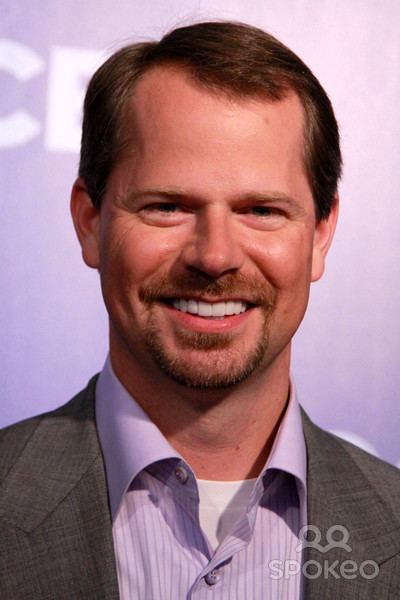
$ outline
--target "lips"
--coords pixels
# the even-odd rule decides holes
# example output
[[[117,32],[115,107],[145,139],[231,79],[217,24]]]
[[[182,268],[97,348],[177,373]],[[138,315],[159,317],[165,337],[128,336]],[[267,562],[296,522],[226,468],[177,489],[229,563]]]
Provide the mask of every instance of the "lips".
[[[200,316],[201,317],[207,317],[222,318],[227,316],[238,315],[246,311],[249,305],[245,302],[240,300],[233,300],[214,302],[207,302],[194,299],[181,299],[177,298],[172,301],[174,308],[182,312]]]

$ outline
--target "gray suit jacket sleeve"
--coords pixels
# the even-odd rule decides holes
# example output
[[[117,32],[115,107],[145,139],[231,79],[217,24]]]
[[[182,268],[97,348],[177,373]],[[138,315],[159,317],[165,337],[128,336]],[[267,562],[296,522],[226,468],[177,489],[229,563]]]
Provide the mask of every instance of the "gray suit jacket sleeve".
[[[0,432],[0,600],[115,600],[119,599],[110,517],[103,459],[98,441],[94,417],[95,377],[87,388],[66,405],[55,411],[17,424]],[[400,475],[399,471],[319,429],[303,416],[308,456],[308,509],[309,523],[316,526],[321,534],[321,543],[306,548],[303,559],[307,574],[304,591],[306,600],[394,600],[400,598]],[[341,565],[350,559],[359,567],[367,560],[377,562],[379,574],[371,579],[350,573],[343,577],[340,571]],[[340,543],[325,550],[330,528],[337,524],[348,530],[350,551]],[[313,569],[321,573],[314,578]]]

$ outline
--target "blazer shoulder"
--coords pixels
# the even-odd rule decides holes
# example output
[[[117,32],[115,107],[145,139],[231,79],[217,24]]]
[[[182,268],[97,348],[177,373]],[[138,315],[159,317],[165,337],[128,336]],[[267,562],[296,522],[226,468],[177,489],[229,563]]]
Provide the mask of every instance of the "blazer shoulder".
[[[351,474],[354,473],[354,468],[358,469],[369,483],[392,509],[395,514],[399,513],[400,499],[400,469],[331,433],[324,430],[316,425],[304,414],[303,421],[305,433],[309,448],[314,454],[318,452],[325,458],[329,458],[330,463],[340,476],[351,479]]]
[[[94,418],[94,395],[95,387],[98,375],[94,375],[89,382],[88,385],[65,404],[55,409],[23,420],[0,429],[0,482],[4,480],[12,467],[34,436],[36,431],[45,423],[55,423],[62,430],[68,422],[75,421],[83,421]]]
[[[385,496],[385,498],[395,512],[398,513],[400,504],[400,469],[389,463],[365,451],[351,443],[334,436],[338,444],[342,446],[367,479],[379,490],[380,495]]]
[[[29,598],[43,598],[63,600],[118,599],[118,586],[112,536],[112,527],[104,465],[98,439],[94,416],[95,377],[85,389],[60,408],[26,420],[6,428],[0,432],[0,559],[0,596],[2,600],[25,600]]]

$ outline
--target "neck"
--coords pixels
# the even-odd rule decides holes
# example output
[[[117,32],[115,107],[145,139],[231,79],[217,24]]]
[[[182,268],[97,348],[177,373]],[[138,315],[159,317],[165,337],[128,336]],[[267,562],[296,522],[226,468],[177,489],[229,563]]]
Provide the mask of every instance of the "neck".
[[[198,478],[211,480],[230,481],[257,477],[267,460],[287,404],[289,388],[289,368],[290,348],[287,348],[268,368],[252,375],[243,383],[224,390],[200,390],[188,388],[172,381],[166,376],[148,378],[129,361],[125,362],[122,356],[110,353],[113,369],[119,380],[141,406],[171,444],[189,464]]]

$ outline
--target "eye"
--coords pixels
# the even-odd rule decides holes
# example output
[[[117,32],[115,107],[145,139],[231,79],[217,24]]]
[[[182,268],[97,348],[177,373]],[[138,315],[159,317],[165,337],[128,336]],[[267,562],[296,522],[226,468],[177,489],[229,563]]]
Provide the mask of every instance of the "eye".
[[[159,212],[168,214],[172,214],[177,213],[180,209],[180,208],[177,204],[173,203],[159,203],[157,204],[153,204],[149,206],[145,207],[145,210]]]
[[[268,230],[273,230],[278,229],[284,225],[286,221],[285,214],[281,209],[273,206],[257,204],[248,206],[240,210],[241,218],[249,227],[257,229]]]
[[[247,207],[247,208],[243,209],[242,213],[247,215],[253,218],[266,219],[275,219],[283,216],[283,211],[278,208],[273,206],[257,204],[257,205]]]
[[[254,206],[249,209],[250,214],[261,217],[268,217],[272,215],[276,215],[277,211],[270,207],[264,206]]]
[[[179,203],[165,201],[167,202],[155,202],[142,207],[139,212],[142,220],[149,225],[161,227],[168,227],[175,226],[187,221],[187,220],[190,215],[190,211]]]

